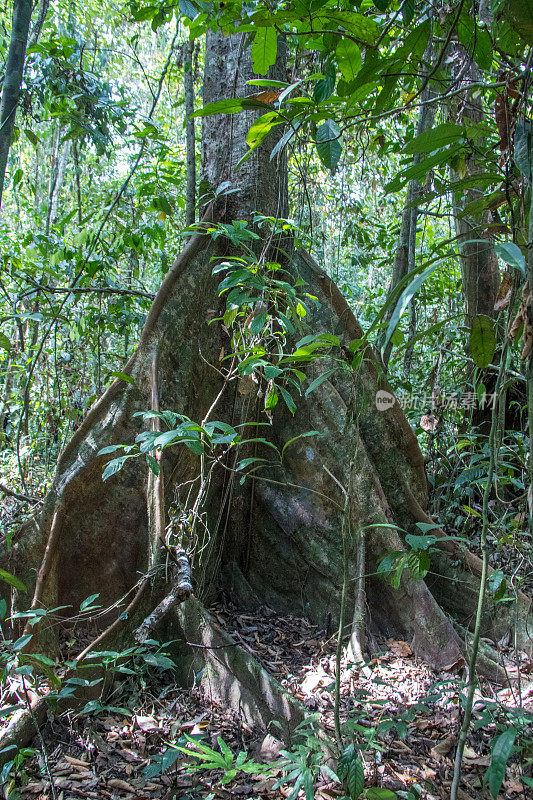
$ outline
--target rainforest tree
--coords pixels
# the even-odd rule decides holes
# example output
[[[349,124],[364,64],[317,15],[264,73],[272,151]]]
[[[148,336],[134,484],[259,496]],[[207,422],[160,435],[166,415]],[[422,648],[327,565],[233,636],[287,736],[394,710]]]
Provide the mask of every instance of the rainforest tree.
[[[137,348],[114,381],[91,408],[60,455],[54,480],[40,514],[20,528],[5,559],[15,577],[33,590],[32,609],[75,607],[97,592],[110,613],[99,617],[104,637],[129,636],[147,620],[174,625],[189,642],[205,619],[202,605],[228,591],[241,608],[267,604],[280,611],[297,609],[315,621],[354,617],[347,629],[354,659],[361,658],[366,631],[409,639],[417,653],[439,668],[463,660],[474,620],[482,571],[481,560],[429,517],[424,459],[414,433],[383,375],[368,338],[336,284],[300,245],[299,233],[288,219],[287,157],[299,134],[312,138],[322,165],[335,171],[342,155],[341,126],[354,127],[370,115],[376,122],[392,114],[406,89],[412,90],[401,111],[409,114],[419,96],[426,105],[435,104],[435,93],[421,94],[431,79],[445,101],[464,89],[440,67],[454,31],[471,30],[466,3],[451,10],[453,26],[422,9],[415,26],[409,7],[402,7],[407,33],[381,47],[397,17],[355,11],[346,4],[296,2],[272,11],[268,4],[225,3],[212,20],[204,3],[178,3],[191,37],[206,33],[202,120],[201,221],[189,228],[188,242],[166,273],[147,314]],[[409,123],[408,164],[388,185],[393,192],[433,171],[427,194],[444,195],[449,189],[437,171],[456,170],[455,192],[472,184],[460,161],[487,144],[487,130],[479,120],[438,121],[431,118],[427,128]],[[482,632],[496,642],[511,630],[522,647],[530,650],[528,597],[519,592],[508,604],[486,599]],[[57,649],[57,629],[43,620],[23,647]],[[318,74],[294,60],[292,50],[316,45]],[[138,7],[135,14],[159,27],[173,10]],[[487,647],[479,664],[487,675],[503,677],[494,651]],[[476,21],[473,57],[484,60],[487,28]],[[474,178],[498,186],[502,176],[495,169]],[[393,329],[404,306],[400,301],[389,323]],[[511,38],[512,55],[516,56],[520,40]],[[229,703],[231,686],[220,692]],[[441,246],[438,261],[449,253]]]

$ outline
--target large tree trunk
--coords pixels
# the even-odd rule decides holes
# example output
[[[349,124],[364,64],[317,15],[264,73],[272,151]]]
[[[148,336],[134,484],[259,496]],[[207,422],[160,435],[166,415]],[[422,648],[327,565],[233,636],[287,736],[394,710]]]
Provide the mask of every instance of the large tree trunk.
[[[425,522],[426,488],[423,459],[415,437],[397,402],[380,411],[375,404],[378,390],[391,391],[387,384],[379,384],[374,356],[368,349],[357,372],[336,371],[306,398],[299,398],[294,417],[276,407],[266,437],[280,448],[292,438],[313,429],[321,435],[297,440],[287,449],[282,467],[261,471],[241,484],[234,470],[235,460],[252,454],[244,448],[236,456],[231,449],[225,467],[214,473],[202,508],[206,549],[192,562],[194,593],[204,602],[227,590],[242,606],[265,603],[281,611],[297,611],[321,622],[326,615],[338,616],[343,572],[342,535],[347,507],[349,518],[347,547],[350,578],[356,578],[356,548],[362,529],[366,543],[367,624],[380,633],[408,638],[418,653],[440,668],[461,658],[463,643],[444,610],[455,612],[464,626],[471,625],[479,560],[449,545],[454,569],[435,567],[440,606],[425,582],[413,580],[405,570],[397,590],[374,575],[378,559],[388,551],[404,549],[400,535],[390,523],[417,534],[416,522]],[[144,425],[134,412],[168,408],[200,422],[219,395],[215,418],[233,424],[266,421],[256,390],[244,392],[237,380],[223,388],[221,354],[231,351],[226,327],[207,321],[219,315],[218,276],[212,276],[212,257],[229,254],[219,239],[194,235],[165,278],[148,315],[137,350],[124,369],[134,384],[117,379],[90,412],[59,458],[56,477],[38,524],[28,526],[13,548],[12,568],[31,587],[37,585],[34,601],[39,605],[71,604],[76,609],[82,599],[98,591],[102,602],[113,604],[139,582],[139,575],[150,573],[138,614],[156,605],[168,589],[161,554],[170,508],[186,511],[190,482],[198,479],[200,459],[184,446],[163,450],[160,475],[155,477],[141,460],[129,460],[121,472],[102,483],[102,470],[110,456],[98,454],[101,448],[118,443],[132,443]],[[204,126],[204,172],[215,187],[228,178],[240,191],[223,199],[208,213],[225,214],[225,221],[250,216],[254,209],[274,215],[286,207],[286,171],[282,162],[271,161],[265,146],[234,175],[233,166],[245,151],[246,114],[206,119]],[[345,354],[351,341],[363,335],[340,291],[305,252],[288,255],[283,266],[320,302],[307,319],[310,332],[338,335]],[[248,52],[240,50],[240,38],[208,34],[205,99],[217,99],[223,87],[234,87],[238,95],[247,90],[243,82],[251,75]],[[186,603],[178,616],[185,638],[193,636],[195,618],[210,626],[200,605]],[[487,609],[487,635],[498,637],[507,631],[512,613],[501,619],[492,606]],[[521,596],[516,609],[523,644],[529,601]],[[317,361],[310,371],[310,379],[329,366]],[[269,448],[259,445],[258,455],[269,458]],[[128,613],[125,625],[133,624],[135,614]],[[221,691],[222,698],[231,698],[233,690]],[[349,494],[347,506],[340,486]],[[231,159],[226,150],[232,140]]]

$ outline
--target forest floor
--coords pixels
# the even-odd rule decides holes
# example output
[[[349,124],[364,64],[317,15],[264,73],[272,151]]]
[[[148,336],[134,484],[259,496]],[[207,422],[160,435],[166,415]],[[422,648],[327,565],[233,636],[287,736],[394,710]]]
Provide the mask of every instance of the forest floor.
[[[82,798],[121,800],[187,800],[239,798],[280,799],[290,797],[294,782],[277,787],[282,772],[275,764],[283,747],[274,726],[266,736],[224,712],[197,689],[176,688],[170,671],[151,672],[120,679],[104,707],[94,704],[94,713],[73,715],[47,723],[42,732],[48,767],[43,762],[41,741],[35,740],[36,755],[28,761],[11,786],[13,793],[5,796],[36,800],[78,800]],[[433,800],[449,798],[459,714],[457,706],[458,664],[437,673],[414,656],[408,642],[389,640],[380,644],[380,651],[369,663],[370,676],[344,663],[341,678],[341,716],[364,752],[365,785],[390,789],[400,798]],[[229,607],[212,609],[216,621],[225,629],[319,719],[334,740],[334,709],[335,639],[298,616],[279,616],[266,607],[255,613],[242,613]],[[481,683],[474,718],[479,727],[470,735],[465,754],[463,787],[459,794],[461,800],[486,800],[491,796],[482,779],[491,759],[490,745],[495,729],[484,716],[493,702],[512,709],[519,705],[517,691]],[[243,749],[260,764],[271,763],[271,774],[250,775],[240,771],[228,784],[222,784],[223,770],[190,770],[195,759],[182,753],[163,774],[154,774],[164,752],[185,733],[220,751],[217,740],[220,736],[235,754]],[[511,757],[500,796],[525,800],[529,791],[520,779],[523,769],[519,757]],[[333,800],[345,793],[327,770],[317,771],[314,796],[318,800]],[[522,692],[522,707],[533,712],[533,687]],[[306,763],[313,763],[312,752]]]

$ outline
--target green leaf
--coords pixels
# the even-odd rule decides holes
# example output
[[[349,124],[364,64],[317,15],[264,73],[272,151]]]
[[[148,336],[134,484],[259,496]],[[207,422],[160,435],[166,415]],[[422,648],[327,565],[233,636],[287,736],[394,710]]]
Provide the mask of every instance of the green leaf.
[[[304,771],[303,785],[305,796],[305,800],[314,800],[315,796],[314,787],[314,783],[312,774],[311,770],[307,769]]]
[[[492,320],[487,315],[477,315],[472,322],[469,340],[470,351],[474,362],[479,369],[484,369],[491,363],[496,349],[497,341]]]
[[[369,787],[365,792],[365,797],[369,800],[397,800],[398,796],[396,793],[391,790],[379,787]]]
[[[13,647],[13,651],[17,652],[23,649],[25,645],[29,643],[33,637],[33,634],[29,634],[21,637],[14,642]]]
[[[413,21],[415,10],[415,0],[404,0],[401,8],[403,21],[405,26],[407,26]]]
[[[437,541],[437,537],[433,535],[434,536],[424,536],[409,534],[407,534],[405,538],[407,543],[415,550],[425,550],[432,545]]]
[[[324,166],[333,171],[339,163],[342,151],[342,145],[340,139],[340,128],[333,120],[329,119],[319,126],[316,132],[316,146],[319,157]]]
[[[362,58],[360,49],[352,40],[344,38],[339,41],[336,50],[337,61],[343,78],[348,82],[354,79],[357,74],[360,70],[362,65]]]
[[[292,397],[288,391],[282,386],[277,386],[289,410],[293,416],[296,411],[296,405]]]
[[[277,405],[279,398],[276,385],[274,385],[270,390],[267,395],[265,403],[265,409],[272,409]]]
[[[464,129],[462,125],[451,123],[441,123],[433,128],[420,134],[407,144],[404,150],[409,154],[415,154],[435,151],[450,143],[458,141],[464,137]]]
[[[125,373],[121,371],[113,371],[108,374],[118,379],[126,382],[130,384],[135,386],[135,382],[133,378]]]
[[[476,44],[475,46],[474,57],[479,66],[484,70],[490,70],[492,63],[492,42],[489,32],[478,27],[476,33]]]
[[[505,731],[495,739],[492,748],[492,756],[491,763],[486,773],[485,778],[488,783],[491,794],[496,799],[498,795],[504,779],[508,760],[512,752],[517,733],[516,729],[511,727]]]
[[[530,120],[526,120],[517,122],[514,138],[514,160],[517,167],[530,182],[533,162],[533,126]]]
[[[382,345],[382,352],[384,352],[390,340],[403,313],[410,303],[412,298],[425,281],[432,273],[436,268],[438,264],[433,264],[428,267],[421,273],[414,278],[403,291],[398,301],[390,320],[384,342]]]
[[[494,249],[499,257],[508,265],[519,270],[524,278],[525,276],[525,258],[518,245],[512,242],[502,242],[494,244]]]
[[[103,472],[102,476],[102,480],[104,481],[121,470],[124,465],[125,461],[131,456],[122,456],[112,460],[108,463]]]
[[[165,656],[160,655],[147,654],[143,656],[144,661],[151,666],[154,666],[164,670],[172,669],[176,668],[174,662],[169,658]]]
[[[305,393],[306,397],[313,391],[322,383],[330,378],[337,370],[335,369],[331,369],[321,374],[316,378],[314,379],[307,389]]]
[[[190,0],[178,0],[178,7],[181,14],[186,17],[192,21],[198,16],[199,12]]]
[[[201,117],[219,113],[226,114],[231,114],[250,109],[257,109],[272,110],[270,106],[253,98],[229,98],[207,104],[202,108],[196,111],[190,117]]]
[[[359,755],[356,755],[349,764],[346,780],[351,800],[358,800],[364,788],[364,769],[362,761]]]
[[[24,584],[17,578],[10,573],[0,568],[0,579],[6,583],[21,591],[26,592],[27,590]]]
[[[282,457],[283,457],[285,450],[292,444],[296,441],[305,438],[313,436],[318,436],[321,434],[317,431],[313,430],[312,431],[308,431],[296,436],[292,438],[286,442],[282,449]]]
[[[157,477],[160,473],[160,466],[157,460],[153,456],[146,452],[146,461],[149,468]]]
[[[84,611],[88,609],[92,604],[99,596],[99,592],[91,595],[81,602],[80,607],[80,611]]]
[[[11,350],[11,343],[8,337],[4,334],[0,332],[0,347],[4,349],[9,353]]]
[[[254,149],[261,144],[273,127],[281,122],[279,115],[276,111],[271,111],[261,116],[250,128],[247,134],[246,140],[248,145],[251,149]]]
[[[416,580],[422,580],[428,573],[430,566],[430,561],[429,554],[424,550],[414,550],[409,552],[407,558],[407,564],[412,576]]]
[[[24,173],[22,169],[18,168],[15,172],[13,178],[13,187],[15,187],[19,184],[22,179]]]
[[[277,53],[277,30],[273,27],[261,27],[256,32],[251,49],[251,54],[253,70],[257,74],[265,75],[271,66],[275,64]]]
[[[40,141],[38,137],[34,132],[29,129],[25,128],[24,132],[29,141],[35,146],[39,145]]]
[[[313,99],[318,103],[325,101],[332,95],[335,87],[336,77],[336,72],[332,64],[330,64],[325,68],[324,78],[317,81],[313,90]]]
[[[328,11],[325,19],[327,24],[332,22],[342,27],[360,41],[371,46],[376,42],[380,30],[377,23],[372,19],[356,12],[350,11]],[[317,22],[321,21],[317,18]]]

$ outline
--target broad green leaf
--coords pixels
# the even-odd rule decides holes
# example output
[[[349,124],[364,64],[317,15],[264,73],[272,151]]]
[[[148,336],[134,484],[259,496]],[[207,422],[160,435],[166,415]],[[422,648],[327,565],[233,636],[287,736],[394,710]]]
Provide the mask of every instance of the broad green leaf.
[[[8,337],[4,334],[0,332],[0,347],[4,349],[8,352],[12,351],[11,350],[11,343]]]
[[[382,345],[382,352],[384,352],[395,330],[402,315],[408,306],[414,296],[427,278],[431,275],[439,264],[432,264],[421,273],[415,277],[403,291],[399,299],[389,322],[386,334],[385,339]]]
[[[495,739],[492,748],[492,754],[491,763],[486,773],[485,777],[488,783],[493,798],[497,798],[504,779],[508,760],[512,752],[517,732],[515,728],[511,727],[506,730]]]
[[[407,26],[413,21],[415,10],[415,0],[404,0],[404,1],[401,7],[403,21],[405,26]]]
[[[319,126],[316,132],[316,146],[319,157],[324,166],[333,171],[339,163],[342,151],[342,146],[340,138],[340,130],[336,122],[328,118],[323,124]]]
[[[531,177],[533,162],[533,127],[530,120],[526,120],[517,122],[514,138],[514,160],[517,167],[527,179],[531,181]]]
[[[250,128],[247,134],[246,140],[249,147],[253,149],[261,143],[275,125],[282,121],[277,112],[271,111],[261,116]]]
[[[285,387],[279,386],[279,390],[289,410],[293,416],[296,411],[296,405],[292,397]]]
[[[504,17],[510,25],[520,36],[523,40],[529,44],[533,44],[533,3],[529,0],[505,0],[501,7],[503,12]]]
[[[482,370],[491,363],[496,349],[497,341],[492,320],[487,315],[477,315],[472,322],[469,339],[469,343],[471,354],[475,364]]]
[[[25,135],[34,146],[38,146],[40,143],[40,141],[38,137],[34,132],[29,129],[25,128],[24,131]]]
[[[424,550],[434,544],[437,540],[437,536],[423,536],[411,534],[407,534],[405,538],[407,543],[415,550]]]
[[[178,0],[178,7],[181,14],[191,20],[193,20],[198,16],[199,12],[191,1],[192,0]]]
[[[484,70],[490,70],[492,63],[492,41],[489,32],[478,27],[476,34],[476,41],[474,53],[474,57],[479,66]]]
[[[327,13],[327,17],[322,17],[325,21],[326,25],[333,22],[342,27],[360,41],[366,44],[373,45],[377,40],[379,33],[379,28],[376,22],[372,19],[356,12],[350,11],[332,11]],[[320,18],[316,21],[320,22]]]
[[[230,114],[237,113],[244,110],[256,110],[258,109],[271,110],[271,106],[251,97],[249,98],[230,98],[206,104],[204,107],[196,111],[190,117],[201,117],[219,113],[226,114]]]
[[[27,590],[24,584],[17,578],[10,573],[0,568],[0,579],[6,583],[21,591],[26,592]]]
[[[14,642],[13,646],[13,650],[16,652],[23,649],[33,638],[33,634],[29,634],[21,637]]]
[[[81,602],[80,607],[80,611],[84,611],[88,609],[99,596],[99,592],[91,595]]]
[[[420,580],[424,579],[428,572],[430,567],[430,559],[428,553],[424,550],[416,551],[418,550],[409,551],[407,558],[407,564],[412,576],[416,580]]]
[[[318,80],[313,89],[313,99],[318,103],[325,101],[332,95],[335,87],[336,77],[336,72],[332,64],[330,64],[325,68],[324,78]]]
[[[108,463],[103,472],[102,476],[102,480],[104,481],[121,470],[125,463],[131,456],[122,456],[112,460]]]
[[[351,800],[358,800],[364,788],[364,768],[361,758],[357,753],[351,761],[349,765],[346,780]]]
[[[277,30],[273,27],[261,27],[256,32],[251,49],[252,66],[255,73],[263,75],[267,73],[269,68],[275,64],[277,52]]]
[[[111,376],[135,386],[135,382],[133,378],[129,375],[121,371],[114,371],[109,373],[110,375]]]
[[[352,40],[344,38],[339,41],[336,50],[336,54],[339,68],[345,80],[349,82],[354,79],[361,68],[362,64],[362,58],[360,49]]]
[[[377,787],[369,787],[365,792],[365,797],[369,800],[398,800],[398,795],[391,790],[385,788]]]
[[[409,154],[416,154],[426,152],[433,152],[453,142],[456,142],[464,137],[464,126],[453,123],[441,123],[433,128],[420,134],[407,144],[404,151]]]
[[[160,465],[154,457],[148,453],[146,453],[145,457],[148,466],[152,473],[154,473],[157,477],[160,473]]]
[[[494,244],[494,249],[499,257],[508,265],[519,270],[525,278],[525,258],[518,245],[512,242],[501,242]]]

